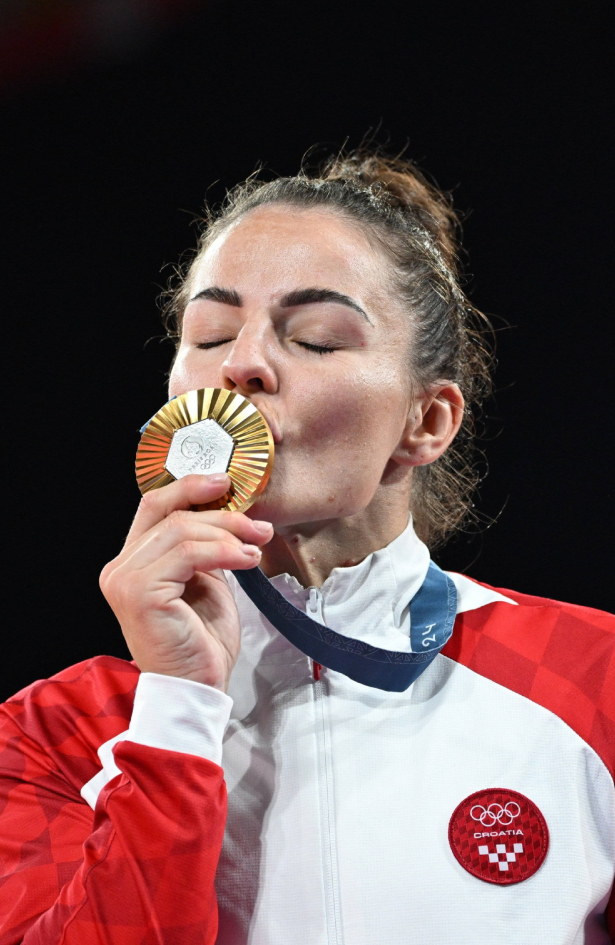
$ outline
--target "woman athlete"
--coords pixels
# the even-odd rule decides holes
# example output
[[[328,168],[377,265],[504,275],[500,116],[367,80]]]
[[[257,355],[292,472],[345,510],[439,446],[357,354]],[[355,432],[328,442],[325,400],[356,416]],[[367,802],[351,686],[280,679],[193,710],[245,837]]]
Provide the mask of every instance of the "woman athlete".
[[[615,620],[598,611],[493,588],[430,565],[430,551],[465,521],[476,476],[472,463],[472,411],[489,387],[484,323],[459,286],[454,217],[447,199],[406,162],[363,153],[334,159],[318,172],[239,186],[205,227],[198,250],[169,304],[177,345],[168,396],[204,387],[220,387],[247,396],[268,420],[275,442],[275,463],[268,487],[248,514],[195,510],[229,490],[227,475],[192,475],[144,495],[122,551],[102,570],[101,587],[124,633],[134,662],[99,656],[25,689],[1,708],[0,923],[2,945],[169,945],[408,945],[576,945],[609,943],[615,842],[613,690],[608,675]],[[287,612],[315,621],[337,670],[315,661],[286,639],[241,588],[240,576],[258,565]],[[343,670],[343,659],[363,661],[366,682]]]

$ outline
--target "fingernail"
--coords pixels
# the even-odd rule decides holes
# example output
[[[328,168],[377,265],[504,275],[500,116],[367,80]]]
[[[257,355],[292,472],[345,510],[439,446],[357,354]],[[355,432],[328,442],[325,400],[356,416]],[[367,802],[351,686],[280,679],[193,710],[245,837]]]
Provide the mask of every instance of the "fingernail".
[[[245,555],[252,558],[261,557],[261,551],[258,547],[254,545],[249,545],[247,544],[243,546],[242,550]]]
[[[257,531],[262,534],[267,534],[272,528],[272,524],[268,522],[264,521],[254,520],[253,524]]]
[[[207,478],[209,483],[216,485],[221,485],[226,483],[229,478],[227,474],[223,473],[217,473],[208,476]]]

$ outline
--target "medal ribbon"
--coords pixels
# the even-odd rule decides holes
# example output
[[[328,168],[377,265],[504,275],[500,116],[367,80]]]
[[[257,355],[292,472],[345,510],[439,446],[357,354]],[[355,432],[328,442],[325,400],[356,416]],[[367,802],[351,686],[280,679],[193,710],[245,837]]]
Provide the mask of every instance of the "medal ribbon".
[[[284,637],[308,657],[325,667],[339,672],[364,685],[387,691],[405,691],[430,664],[451,637],[457,606],[457,593],[454,582],[431,560],[424,583],[410,602],[411,642],[412,652],[390,651],[343,635],[315,621],[288,601],[271,583],[259,568],[232,572],[239,584],[255,606]]]

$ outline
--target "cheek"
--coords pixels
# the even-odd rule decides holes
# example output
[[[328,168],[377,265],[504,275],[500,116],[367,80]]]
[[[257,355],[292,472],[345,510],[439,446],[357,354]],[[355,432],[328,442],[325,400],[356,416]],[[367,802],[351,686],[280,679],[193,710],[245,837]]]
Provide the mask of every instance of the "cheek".
[[[188,349],[180,349],[171,370],[169,381],[169,396],[175,396],[188,391],[208,387],[217,387],[218,371],[212,368],[205,369],[202,364],[198,365]]]
[[[382,449],[394,448],[403,429],[408,405],[400,379],[392,377],[390,372],[373,369],[364,371],[335,375],[327,385],[306,385],[304,391],[298,392],[298,405],[306,422],[304,429],[311,445],[316,449],[328,447],[334,442],[338,449],[364,448],[366,443],[373,445],[381,444]]]

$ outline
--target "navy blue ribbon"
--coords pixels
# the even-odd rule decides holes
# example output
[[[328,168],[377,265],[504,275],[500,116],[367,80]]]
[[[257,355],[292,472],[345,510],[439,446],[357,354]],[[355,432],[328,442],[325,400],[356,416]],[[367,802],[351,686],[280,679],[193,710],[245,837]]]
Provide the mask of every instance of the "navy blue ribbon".
[[[386,650],[340,634],[312,619],[284,598],[259,568],[233,572],[239,584],[256,607],[285,638],[311,659],[325,667],[339,672],[364,685],[387,691],[405,691],[430,664],[451,637],[457,606],[457,592],[454,583],[434,562],[430,563],[424,583],[410,602],[411,641],[412,653]]]

